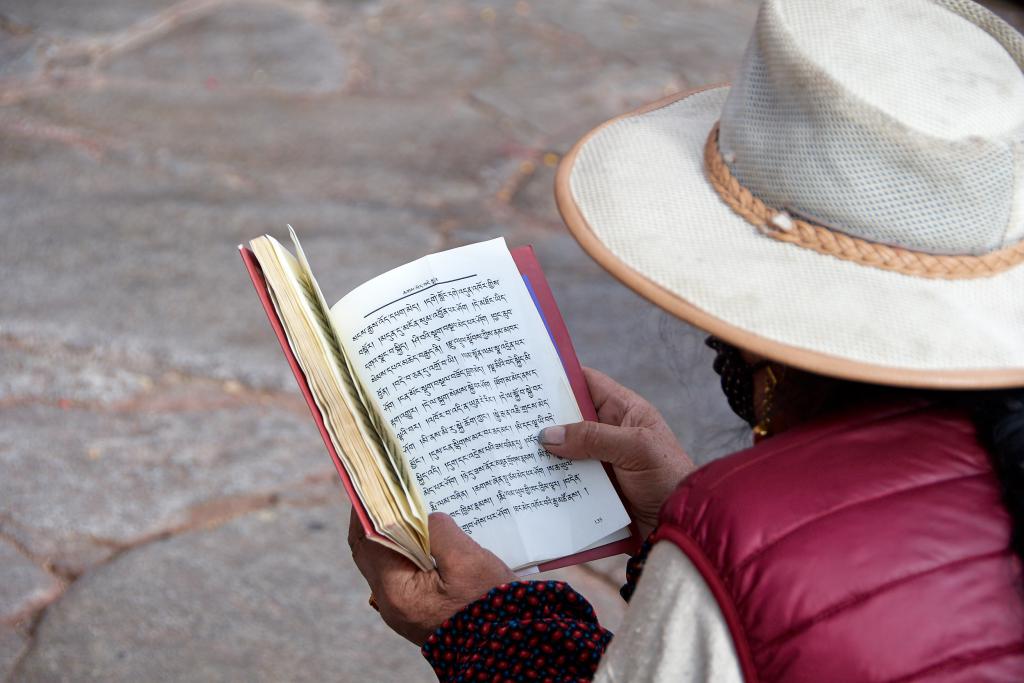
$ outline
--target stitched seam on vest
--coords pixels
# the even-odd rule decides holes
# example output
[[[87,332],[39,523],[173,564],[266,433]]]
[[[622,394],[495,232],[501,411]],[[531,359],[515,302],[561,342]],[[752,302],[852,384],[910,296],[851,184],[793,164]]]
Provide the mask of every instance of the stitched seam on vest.
[[[894,490],[883,494],[841,505],[827,510],[811,519],[784,531],[781,535],[777,536],[736,564],[729,572],[729,581],[734,580],[736,576],[751,564],[784,540],[804,529],[826,518],[855,508],[859,506],[871,504],[893,496],[902,495],[929,488],[942,486],[973,478],[988,477],[992,475],[989,471],[954,477]]]
[[[967,667],[983,661],[998,659],[1011,654],[1019,654],[1024,653],[1024,640],[1014,643],[977,650],[954,656],[913,673],[889,680],[883,683],[908,683],[917,678],[941,672],[946,672]]]
[[[709,493],[733,476],[746,469],[759,463],[763,460],[828,438],[834,434],[848,429],[848,424],[839,424],[809,440],[802,440],[779,450],[769,451],[738,467],[727,471],[717,479],[702,484]],[[922,403],[915,403],[908,405],[899,405],[874,416],[869,420],[859,423],[862,427],[904,417],[909,414],[928,411],[935,407],[932,402]],[[683,526],[693,526],[686,523],[686,518],[700,519],[704,517],[707,509],[714,501],[714,495],[707,495],[699,504],[698,509],[694,510],[692,500],[688,500],[676,513],[671,513],[662,518],[665,521],[671,521]],[[698,477],[705,478],[710,472],[710,468],[700,467],[685,480],[693,489]]]
[[[915,573],[892,580],[863,593],[856,594],[822,610],[798,624],[792,626],[781,634],[759,645],[758,649],[770,648],[834,616],[838,613],[864,602],[898,586],[946,569],[1011,554],[1006,549],[961,558]]]
[[[840,423],[824,432],[819,433],[809,440],[801,440],[778,450],[769,451],[738,467],[728,470],[716,481],[709,482],[705,487],[710,491],[717,487],[722,483],[738,473],[758,463],[765,458],[772,457],[831,438],[836,433],[850,430],[850,425],[846,423]],[[935,408],[934,403],[924,403],[919,405],[902,405],[874,416],[870,420],[857,423],[859,428],[903,417],[909,414],[928,411]]]

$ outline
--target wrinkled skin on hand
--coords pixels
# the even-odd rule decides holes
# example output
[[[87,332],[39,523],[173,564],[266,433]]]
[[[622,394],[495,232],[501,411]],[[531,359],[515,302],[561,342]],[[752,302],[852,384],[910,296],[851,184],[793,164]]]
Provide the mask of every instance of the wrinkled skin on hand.
[[[436,563],[435,570],[427,572],[419,569],[405,558],[379,544],[367,539],[354,511],[351,516],[348,539],[355,563],[369,585],[383,619],[398,634],[419,646],[447,619],[494,587],[515,581],[515,575],[497,556],[481,547],[460,529],[449,516],[435,512],[428,518],[431,551]]]
[[[613,467],[621,491],[641,535],[645,537],[656,527],[659,508],[678,485],[695,467],[656,408],[636,393],[619,384],[606,375],[590,368],[583,368],[598,414],[599,422],[581,422],[542,430],[541,443],[552,455],[575,460],[593,459],[608,463]]]
[[[367,539],[353,512],[349,532],[349,542],[356,565],[368,583],[385,622],[400,635],[420,646],[444,621],[494,587],[516,581],[515,575],[499,558],[476,543],[447,515],[436,513],[429,516],[431,552],[436,562],[436,570],[424,572],[400,555]],[[594,369],[583,369],[598,412],[599,422],[583,422],[545,429],[540,440],[551,454],[573,460],[594,459],[611,464],[630,511],[644,537],[656,526],[659,508],[680,482],[695,467],[658,411],[642,397]]]

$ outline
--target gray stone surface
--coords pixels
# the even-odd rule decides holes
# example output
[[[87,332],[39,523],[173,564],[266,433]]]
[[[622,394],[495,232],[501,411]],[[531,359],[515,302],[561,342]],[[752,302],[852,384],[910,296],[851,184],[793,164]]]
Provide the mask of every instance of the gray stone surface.
[[[316,433],[310,427],[307,408],[292,397],[245,391],[239,386],[165,373],[128,398],[109,401],[25,397],[7,402],[4,431],[0,432],[0,467],[11,476],[0,477],[0,530],[69,576],[77,576],[92,564],[145,539],[252,509],[292,488],[333,476]]]
[[[723,2],[719,0],[693,0],[684,4],[660,0],[635,0],[626,4],[615,0],[598,0],[584,3],[537,3],[532,6],[536,14],[566,31],[578,35],[589,45],[605,54],[615,54],[628,61],[648,68],[657,67],[672,72],[684,87],[694,87],[710,83],[730,80],[745,47],[760,3],[756,0],[743,0]]]
[[[63,587],[61,581],[25,556],[14,544],[0,539],[0,567],[3,567],[3,580],[0,584],[0,625],[9,625],[19,622],[43,605],[50,603],[61,591]]]
[[[0,316],[0,681],[258,680],[431,680],[415,649],[388,632],[365,605],[366,591],[344,548],[345,507],[329,462],[235,252],[236,244],[268,231],[282,237],[289,222],[299,230],[328,299],[424,253],[504,234],[511,245],[534,243],[585,364],[602,369],[655,402],[693,456],[701,462],[746,444],[746,433],[724,406],[701,334],[641,300],[590,261],[562,228],[551,197],[555,162],[581,134],[602,121],[669,91],[727,78],[742,53],[756,8],[754,0],[524,1],[438,0],[0,0],[0,267],[5,283]],[[557,572],[590,598],[607,625],[621,621],[622,557]]]
[[[15,679],[37,681],[259,681],[378,681],[382,683],[431,680],[432,674],[418,652],[386,627],[367,604],[368,589],[360,576],[346,569],[351,561],[345,540],[348,512],[340,503],[302,508],[285,505],[265,509],[210,531],[189,533],[136,548],[78,580],[58,604],[49,610],[37,633],[37,645],[21,663]]]
[[[88,349],[99,346],[144,359],[158,358],[176,368],[264,386],[290,387],[293,383],[258,306],[253,306],[252,286],[241,267],[235,247],[245,240],[268,231],[281,235],[287,222],[295,225],[309,244],[325,290],[339,295],[380,271],[376,264],[398,265],[438,246],[438,238],[431,230],[431,210],[327,198],[282,197],[272,201],[256,190],[244,192],[224,187],[220,167],[204,165],[200,159],[178,163],[154,145],[152,152],[130,149],[115,159],[92,159],[51,141],[34,138],[15,148],[10,164],[0,170],[0,180],[10,191],[1,198],[11,242],[0,254],[0,267],[19,283],[0,304],[4,332],[31,339],[51,339]],[[52,177],[60,181],[56,192],[49,185]]]
[[[27,649],[27,640],[13,628],[0,625],[0,676],[4,681],[9,680],[17,664]]]
[[[6,21],[18,28],[30,29],[52,35],[89,35],[109,33],[124,29],[166,10],[175,4],[174,0],[49,0],[42,2],[35,0],[3,0],[0,9]]]
[[[346,82],[346,64],[328,29],[308,20],[290,9],[257,3],[242,3],[225,7],[197,17],[175,28],[161,39],[121,53],[109,63],[107,73],[117,77],[198,86],[214,89],[225,87],[254,87],[289,93],[320,93],[335,90]]]
[[[135,395],[148,391],[153,385],[152,373],[159,371],[151,366],[148,373],[124,358],[114,359],[95,350],[71,347],[46,339],[27,341],[11,335],[0,337],[0,349],[4,362],[4,373],[0,378],[0,405],[10,406],[32,402],[43,402],[68,406],[72,404],[93,402],[107,404],[128,400]]]

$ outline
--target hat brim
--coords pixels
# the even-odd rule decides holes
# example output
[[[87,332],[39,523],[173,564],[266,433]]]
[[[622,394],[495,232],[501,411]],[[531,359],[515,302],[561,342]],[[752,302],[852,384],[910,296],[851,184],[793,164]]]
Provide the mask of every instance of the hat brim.
[[[950,280],[915,277],[849,262],[767,237],[731,210],[720,198],[703,174],[703,151],[708,134],[717,121],[729,89],[725,84],[674,95],[612,120],[589,132],[561,161],[556,180],[556,201],[565,223],[586,252],[619,280],[663,309],[735,345],[783,363],[828,376],[898,386],[957,389],[1024,386],[1024,265],[984,278]]]

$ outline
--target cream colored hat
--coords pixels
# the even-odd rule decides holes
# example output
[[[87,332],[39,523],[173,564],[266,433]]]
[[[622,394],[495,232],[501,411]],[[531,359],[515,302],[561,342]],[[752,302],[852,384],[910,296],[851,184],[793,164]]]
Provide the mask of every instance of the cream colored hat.
[[[965,0],[766,0],[734,85],[684,92],[603,124],[579,141],[560,166],[555,193],[562,216],[585,250],[614,275],[661,307],[731,343],[786,363],[827,375],[894,385],[958,388],[1024,386],[1024,50],[1024,38],[988,10]]]

